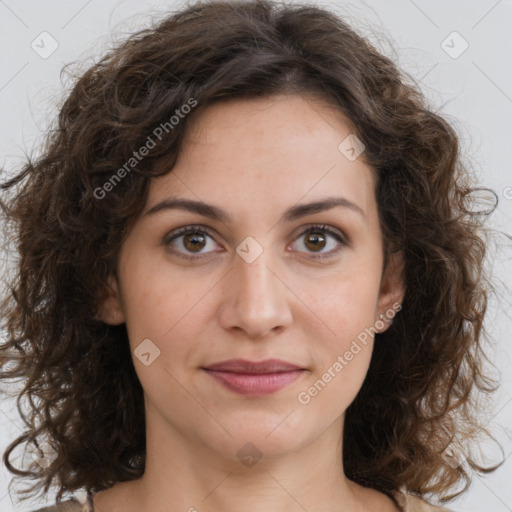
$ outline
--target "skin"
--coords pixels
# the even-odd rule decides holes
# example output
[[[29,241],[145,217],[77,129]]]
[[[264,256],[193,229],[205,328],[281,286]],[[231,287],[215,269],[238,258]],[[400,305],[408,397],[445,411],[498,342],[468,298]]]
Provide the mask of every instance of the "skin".
[[[345,118],[329,104],[318,99],[280,95],[269,98],[232,100],[210,106],[193,119],[179,159],[171,173],[152,180],[144,211],[121,248],[117,276],[109,280],[110,293],[101,306],[101,319],[112,325],[126,322],[132,353],[147,338],[160,350],[160,355],[147,367],[134,355],[134,363],[145,397],[147,451],[146,470],[141,479],[117,484],[94,496],[95,511],[106,512],[152,510],[278,512],[313,511],[389,512],[398,510],[392,501],[382,493],[356,485],[345,477],[342,465],[342,433],[346,409],[358,394],[368,369],[373,345],[373,337],[307,405],[298,402],[298,395],[315,383],[359,335],[403,299],[402,255],[395,252],[385,273],[373,171],[361,157],[351,162],[337,147],[353,131]],[[308,370],[288,387],[263,397],[247,397],[228,390],[200,368],[232,357],[259,360],[278,357]],[[205,202],[224,209],[232,220],[218,221],[185,210],[167,209],[145,216],[154,205],[171,196]],[[342,196],[359,206],[364,215],[340,206],[289,221],[279,221],[290,206],[321,200],[328,196]],[[165,245],[166,234],[191,224],[211,229],[197,249],[184,235]],[[316,246],[304,232],[311,224],[325,224],[342,235],[347,244],[342,246],[332,235],[323,232]],[[264,251],[250,264],[235,250],[250,235]],[[236,453],[250,441],[263,456],[251,467],[241,462]],[[322,261],[314,260],[317,254],[331,254]]]

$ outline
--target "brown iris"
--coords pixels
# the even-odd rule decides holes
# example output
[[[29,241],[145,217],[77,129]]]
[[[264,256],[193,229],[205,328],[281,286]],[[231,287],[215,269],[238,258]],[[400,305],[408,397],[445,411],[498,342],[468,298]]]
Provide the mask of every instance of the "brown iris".
[[[307,237],[305,242],[306,246],[310,249],[316,250],[321,249],[325,247],[325,242],[326,240],[324,235],[319,233],[309,233]]]
[[[192,252],[198,252],[204,248],[206,242],[205,240],[205,236],[199,233],[193,233],[189,234],[183,236],[183,243],[186,249]]]

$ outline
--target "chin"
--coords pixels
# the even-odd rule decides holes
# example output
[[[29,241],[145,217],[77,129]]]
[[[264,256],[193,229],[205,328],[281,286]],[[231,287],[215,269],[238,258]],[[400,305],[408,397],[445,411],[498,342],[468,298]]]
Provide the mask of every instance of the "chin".
[[[228,432],[232,434],[232,438],[227,434],[223,437],[221,442],[215,443],[215,449],[225,455],[232,460],[238,460],[245,455],[255,458],[260,457],[264,459],[274,458],[294,452],[308,445],[321,435],[327,425],[323,429],[318,423],[310,426],[304,419],[300,420],[298,411],[290,413],[293,408],[289,408],[285,414],[270,414],[265,417],[261,413],[245,414],[243,418],[238,418],[238,421],[226,422],[221,422]]]

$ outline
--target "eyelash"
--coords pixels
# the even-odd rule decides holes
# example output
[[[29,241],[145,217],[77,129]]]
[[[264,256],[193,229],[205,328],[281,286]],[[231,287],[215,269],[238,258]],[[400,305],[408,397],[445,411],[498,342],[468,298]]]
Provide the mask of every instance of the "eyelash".
[[[321,261],[327,259],[329,259],[338,254],[348,244],[340,233],[331,229],[327,225],[317,224],[309,227],[298,236],[297,238],[313,233],[318,233],[330,235],[338,241],[341,247],[329,252],[325,255],[321,253],[318,255],[312,256],[313,259]],[[192,234],[197,234],[214,238],[213,235],[208,228],[198,225],[190,225],[178,229],[167,234],[162,241],[163,245],[168,246],[176,239],[183,235]],[[198,260],[207,257],[208,253],[204,255],[196,256],[189,256],[177,250],[173,250],[173,253],[177,254],[178,256],[188,260]]]

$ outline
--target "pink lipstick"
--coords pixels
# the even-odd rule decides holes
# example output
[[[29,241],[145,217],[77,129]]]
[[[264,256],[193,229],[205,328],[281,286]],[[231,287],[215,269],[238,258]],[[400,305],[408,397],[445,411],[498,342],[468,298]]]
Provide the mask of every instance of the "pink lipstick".
[[[213,364],[202,368],[211,376],[227,388],[235,392],[248,396],[260,396],[273,393],[289,385],[303,374],[306,370],[296,365],[277,359],[269,359],[261,361],[252,361],[241,359],[233,359]]]

